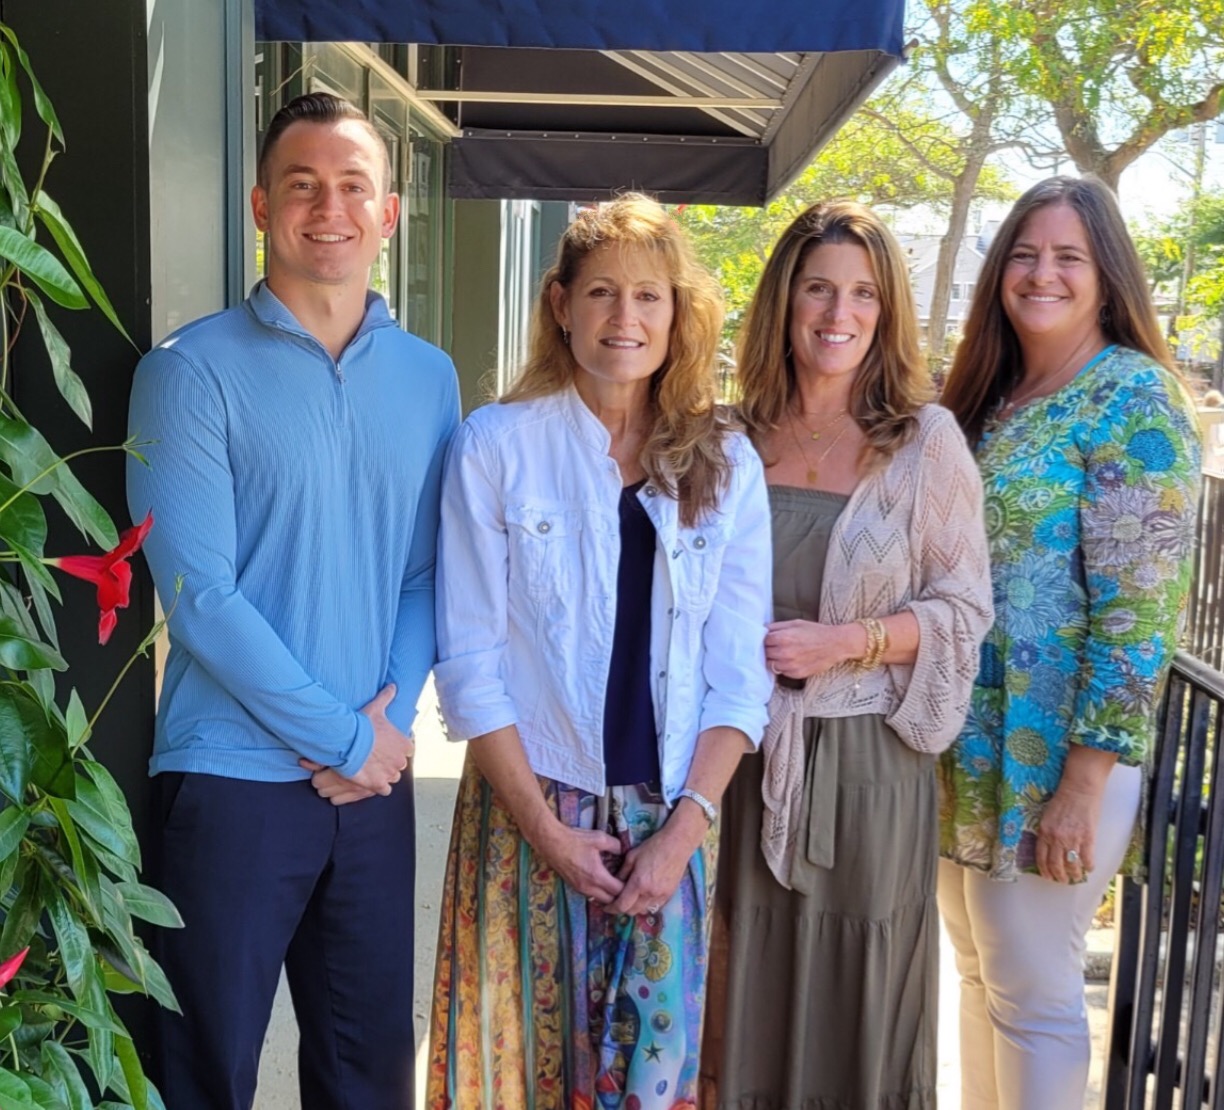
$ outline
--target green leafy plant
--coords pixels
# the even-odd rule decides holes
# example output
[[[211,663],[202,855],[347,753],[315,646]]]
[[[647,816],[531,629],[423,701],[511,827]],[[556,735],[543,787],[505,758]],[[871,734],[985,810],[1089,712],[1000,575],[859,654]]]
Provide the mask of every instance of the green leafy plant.
[[[126,560],[142,542],[150,521],[119,536],[107,512],[74,477],[68,464],[75,456],[103,450],[137,450],[139,444],[89,448],[62,458],[20,412],[11,394],[10,354],[16,332],[34,316],[58,390],[73,413],[90,426],[90,400],[45,302],[80,311],[95,305],[120,332],[124,331],[68,220],[44,189],[48,168],[65,146],[59,121],[12,29],[0,23],[0,563],[0,774],[0,1107],[76,1110],[162,1107],[161,1099],[145,1076],[130,1035],[112,1006],[112,994],[139,992],[177,1009],[171,986],[134,931],[135,919],[173,928],[182,922],[167,898],[139,881],[140,854],[125,798],[111,775],[88,747],[96,719],[135,658],[125,663],[102,704],[90,715],[73,689],[60,707],[55,674],[68,668],[59,650],[52,602],[61,598],[51,567],[92,581],[98,589],[101,640],[104,644],[127,597],[132,574]],[[50,557],[45,553],[49,501],[106,554]],[[23,179],[14,153],[22,136],[23,95],[29,93],[38,119],[42,155],[32,188]],[[137,653],[148,651],[161,625],[144,639]]]

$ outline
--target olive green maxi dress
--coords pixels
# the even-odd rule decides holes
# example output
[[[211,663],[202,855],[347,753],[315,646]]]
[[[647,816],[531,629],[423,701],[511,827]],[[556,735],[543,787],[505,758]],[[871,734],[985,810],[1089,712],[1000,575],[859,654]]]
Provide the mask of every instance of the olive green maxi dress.
[[[933,757],[908,748],[878,714],[806,722],[807,755],[801,822],[789,890],[776,881],[760,852],[762,756],[746,756],[725,796],[702,1069],[702,1107],[723,1110],[930,1110],[935,1106],[938,930],[935,896],[938,813]],[[825,557],[832,527],[848,498],[822,491],[772,486],[775,619],[816,619]]]

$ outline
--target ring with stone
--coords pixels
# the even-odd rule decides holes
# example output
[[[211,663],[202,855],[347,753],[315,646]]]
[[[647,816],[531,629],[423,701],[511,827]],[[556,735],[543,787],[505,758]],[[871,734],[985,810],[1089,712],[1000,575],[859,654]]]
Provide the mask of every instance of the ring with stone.
[[[1068,863],[1078,863],[1080,859],[1079,853],[1075,849],[1071,849],[1066,852],[1065,858]]]

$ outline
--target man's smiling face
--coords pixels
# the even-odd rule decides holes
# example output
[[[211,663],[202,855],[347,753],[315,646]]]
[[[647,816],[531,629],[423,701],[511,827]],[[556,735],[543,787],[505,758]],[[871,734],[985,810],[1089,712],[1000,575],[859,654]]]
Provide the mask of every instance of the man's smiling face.
[[[387,161],[381,142],[362,121],[346,119],[332,123],[296,122],[286,129],[272,150],[265,173],[265,179],[252,192],[252,207],[256,226],[267,234],[268,277],[272,286],[367,284],[369,268],[378,256],[382,240],[394,232],[398,216],[398,197],[387,192]]]

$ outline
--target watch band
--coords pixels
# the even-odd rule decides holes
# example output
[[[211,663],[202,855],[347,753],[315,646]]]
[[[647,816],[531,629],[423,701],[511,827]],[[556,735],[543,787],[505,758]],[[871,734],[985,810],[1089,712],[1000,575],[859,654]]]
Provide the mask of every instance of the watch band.
[[[677,799],[686,798],[691,800],[701,808],[708,822],[711,826],[716,822],[718,815],[718,809],[711,801],[695,790],[687,787],[678,792]]]

